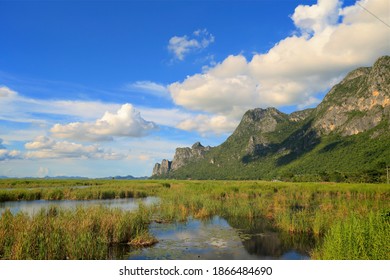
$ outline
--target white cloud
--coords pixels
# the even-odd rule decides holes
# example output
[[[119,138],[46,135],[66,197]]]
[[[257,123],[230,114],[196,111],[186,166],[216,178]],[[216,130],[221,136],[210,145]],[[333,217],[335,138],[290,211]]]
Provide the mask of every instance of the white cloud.
[[[70,116],[83,119],[84,120],[92,120],[101,116],[101,112],[118,110],[121,105],[112,103],[106,103],[95,101],[67,100],[47,100],[30,98],[23,96],[7,87],[3,86],[0,89],[0,120],[5,120],[14,122],[33,123],[42,125],[47,123],[47,119],[39,118],[35,114],[52,114],[57,115]]]
[[[176,108],[168,109],[140,107],[138,109],[145,118],[159,125],[163,125],[172,127],[176,127],[178,123],[179,123],[185,120],[193,117],[193,114],[192,114],[185,110]]]
[[[38,171],[37,173],[38,177],[44,177],[48,175],[49,173],[49,169],[46,167],[39,167]]]
[[[17,93],[14,91],[5,86],[0,86],[0,100],[7,98],[13,98],[17,96]]]
[[[166,98],[170,98],[170,95],[166,86],[159,83],[157,83],[150,81],[137,81],[133,83],[131,83],[126,85],[126,90],[139,91],[143,91],[141,92],[146,93],[159,97]]]
[[[67,125],[55,124],[50,130],[55,137],[62,138],[82,140],[93,141],[106,141],[111,140],[115,137],[140,137],[145,135],[151,131],[157,128],[157,124],[145,120],[141,117],[140,113],[135,110],[131,104],[124,104],[115,114],[107,112],[99,119],[94,122],[77,122],[66,124]]]
[[[15,159],[20,159],[21,157],[21,152],[16,150],[7,150],[5,146],[1,143],[3,143],[3,139],[0,139],[0,161]]]
[[[191,37],[187,36],[188,35],[182,36],[175,36],[170,39],[168,46],[168,50],[174,54],[176,58],[180,60],[184,60],[185,55],[191,52],[196,51],[207,48],[209,45],[215,41],[215,37],[207,31],[207,29],[198,30],[194,31]]]
[[[7,160],[16,159],[20,159],[21,157],[21,152],[16,150],[14,150],[0,149],[0,161]]]
[[[79,129],[81,135],[83,125],[90,127],[97,120],[101,118],[103,112],[107,111],[111,112],[121,110],[122,104],[106,103],[93,101],[67,100],[46,100],[27,98],[6,87],[2,87],[2,98],[0,98],[0,120],[5,120],[15,122],[20,122],[32,124],[31,127],[22,130],[9,127],[0,124],[0,137],[9,142],[16,141],[28,141],[40,135],[47,134],[47,128],[53,127],[54,123],[51,119],[51,114],[64,116],[64,118],[79,119],[74,126]],[[139,110],[143,118],[158,125],[162,125],[176,127],[178,123],[193,117],[193,113],[177,108],[163,109],[159,108],[139,107],[136,109]],[[145,90],[154,90],[155,92],[160,91],[161,94],[171,96],[163,85],[153,82],[143,81],[132,84]],[[107,140],[112,139],[109,137],[99,137]],[[37,113],[41,114],[40,118],[37,118]],[[66,125],[58,126],[63,129]],[[97,137],[88,137],[92,139]],[[68,133],[69,128],[65,131]]]
[[[328,27],[336,24],[338,20],[339,16],[339,10],[342,4],[337,0],[318,0],[318,4],[310,6],[306,5],[300,5],[296,8],[292,18],[296,27],[300,29],[304,33],[320,32]]]
[[[230,119],[238,120],[247,109],[256,107],[281,106],[295,105],[301,108],[316,105],[320,101],[315,98],[316,94],[325,91],[349,71],[361,66],[369,66],[380,56],[388,54],[390,50],[390,28],[358,6],[360,4],[385,21],[390,22],[389,13],[389,3],[385,0],[370,0],[360,1],[355,5],[341,9],[340,1],[332,1],[319,0],[316,5],[308,6],[299,5],[291,17],[299,32],[280,41],[265,54],[256,54],[248,61],[243,55],[231,55],[214,67],[208,68],[204,72],[187,77],[184,81],[171,84],[168,88],[175,103],[191,110],[201,111],[218,116],[222,115]],[[181,125],[182,128],[191,129],[197,128],[195,124],[188,122]],[[203,126],[198,126],[198,131],[203,132]],[[226,126],[226,132],[232,131]]]
[[[209,116],[209,115],[200,114],[191,119],[187,119],[179,123],[176,127],[188,131],[198,131],[201,135],[205,135],[210,132],[218,134],[222,134],[227,131],[231,131],[236,128],[238,124],[237,120],[227,118],[226,116],[220,115]]]
[[[57,141],[51,138],[44,136],[39,136],[31,142],[25,143],[25,148],[28,150],[25,154],[25,158],[30,159],[63,159],[70,158],[93,159],[107,159],[105,160],[120,159],[126,155],[121,155],[114,153],[110,151],[106,151],[102,148],[97,145],[84,145],[76,143],[65,141]]]

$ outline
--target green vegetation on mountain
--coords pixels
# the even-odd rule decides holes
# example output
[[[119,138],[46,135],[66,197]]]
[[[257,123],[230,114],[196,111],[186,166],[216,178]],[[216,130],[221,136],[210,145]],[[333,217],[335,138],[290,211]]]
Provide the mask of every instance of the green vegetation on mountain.
[[[167,169],[153,174],[155,178],[198,179],[268,179],[306,181],[382,182],[386,181],[386,167],[390,165],[390,55],[377,60],[373,67],[360,68],[351,72],[338,84],[333,87],[317,108],[285,114],[273,108],[250,110],[246,112],[237,128],[227,140],[219,146],[211,148],[202,146],[198,143],[191,148],[186,148],[192,156],[183,158],[177,152],[172,163],[166,161]],[[180,161],[179,165],[174,163]]]

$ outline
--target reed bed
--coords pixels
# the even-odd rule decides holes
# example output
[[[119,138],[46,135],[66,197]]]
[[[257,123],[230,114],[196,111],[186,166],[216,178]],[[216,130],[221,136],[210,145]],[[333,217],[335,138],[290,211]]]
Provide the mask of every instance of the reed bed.
[[[143,245],[156,241],[148,234],[148,221],[165,222],[185,221],[189,218],[206,219],[217,215],[231,221],[244,221],[247,225],[266,219],[286,234],[296,238],[303,236],[310,236],[318,241],[311,253],[312,257],[318,259],[390,259],[389,246],[390,186],[385,184],[300,183],[249,181],[114,181],[86,181],[87,188],[76,188],[67,181],[61,188],[55,182],[33,183],[35,187],[27,189],[22,183],[15,184],[14,188],[5,190],[1,188],[12,183],[0,184],[0,201],[9,200],[52,199],[101,199],[131,197],[156,196],[160,197],[159,205],[137,211],[137,214],[94,209],[91,217],[79,209],[75,211],[57,209],[55,216],[51,217],[47,211],[31,218],[24,214],[13,215],[6,212],[1,216],[0,241],[0,258],[77,258],[104,258],[109,244],[121,242]],[[85,243],[89,251],[74,253],[81,247],[72,247],[68,240],[78,240],[79,244]],[[79,233],[75,228],[72,221],[77,220],[84,225]],[[97,240],[97,249],[90,247],[91,240]],[[42,237],[38,240],[30,238],[31,233]],[[59,252],[63,245],[66,249],[66,254]],[[48,225],[48,230],[44,233],[44,226]],[[128,225],[139,225],[133,228]]]
[[[382,218],[390,216],[390,186],[383,184],[346,184],[324,183],[288,183],[244,181],[204,181],[178,182],[172,181],[170,189],[160,193],[162,200],[160,204],[158,215],[161,220],[177,220],[182,221],[189,217],[200,219],[207,219],[212,216],[218,215],[228,220],[237,219],[252,221],[268,218],[278,228],[292,235],[308,235],[318,240],[317,245],[311,253],[313,258],[326,259],[390,259],[389,253],[390,242],[389,219]],[[350,249],[345,248],[339,244],[348,245]],[[339,251],[332,248],[338,247]]]
[[[0,219],[0,259],[104,259],[108,258],[109,247],[115,244],[147,245],[157,241],[148,233],[148,226],[150,222],[150,214],[146,207],[141,207],[137,212],[129,212],[101,207],[78,208],[74,210],[65,210],[54,206],[48,209],[43,209],[36,215],[32,217],[24,213],[13,214],[7,210]]]
[[[17,180],[14,182],[8,179],[6,180],[0,180],[0,202],[24,200],[37,200],[41,199],[50,200],[80,200],[103,199],[128,198],[137,198],[156,195],[159,189],[162,188],[162,184],[143,181],[117,181],[113,180],[109,181],[90,180],[83,182],[84,181],[64,180],[60,181],[54,180]]]

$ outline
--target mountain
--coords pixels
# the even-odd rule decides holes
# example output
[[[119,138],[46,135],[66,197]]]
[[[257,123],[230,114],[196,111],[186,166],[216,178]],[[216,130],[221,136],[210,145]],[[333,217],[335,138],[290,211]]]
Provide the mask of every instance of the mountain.
[[[115,176],[111,177],[97,178],[100,179],[106,179],[123,180],[144,180],[150,178],[145,176],[141,177],[135,177],[131,175],[126,175],[128,176]]]
[[[356,181],[375,182],[384,180],[386,166],[390,164],[390,56],[385,56],[378,59],[372,67],[359,68],[349,73],[341,82],[334,86],[316,108],[285,114],[274,108],[262,109],[258,108],[247,111],[235,131],[224,143],[216,147],[203,147],[198,141],[190,148],[177,148],[173,161],[163,160],[162,164],[156,164],[152,174],[154,178],[233,179],[258,179]]]

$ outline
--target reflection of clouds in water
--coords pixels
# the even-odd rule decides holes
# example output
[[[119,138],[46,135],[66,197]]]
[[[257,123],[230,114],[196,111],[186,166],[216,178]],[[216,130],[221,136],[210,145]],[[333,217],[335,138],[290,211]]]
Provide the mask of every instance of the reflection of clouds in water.
[[[141,202],[146,205],[151,205],[158,202],[159,199],[156,197],[149,197],[145,198],[128,198],[118,199],[96,200],[60,200],[56,201],[50,200],[19,201],[0,202],[0,214],[4,212],[8,208],[10,209],[11,213],[15,214],[19,212],[24,212],[31,216],[38,213],[43,209],[47,209],[52,206],[56,206],[60,207],[64,209],[73,209],[79,206],[85,206],[83,207],[94,206],[105,206],[111,208],[118,208],[124,210],[131,211],[135,210],[139,207],[139,203]]]
[[[215,238],[211,238],[210,241],[210,245],[220,248],[226,248],[228,244],[227,241],[223,240],[224,239]]]
[[[185,223],[169,224],[152,224],[150,229],[152,233],[159,241],[156,245],[150,248],[145,248],[133,252],[127,257],[130,259],[169,259],[180,260],[203,259],[207,260],[244,259],[248,260],[265,259],[301,259],[306,257],[294,251],[292,247],[286,246],[278,232],[272,232],[266,231],[264,227],[252,229],[248,232],[242,230],[238,230],[233,227],[225,220],[219,217],[215,217],[212,219],[203,221],[197,220],[189,220]]]
[[[139,258],[162,259],[256,259],[256,257],[248,254],[243,245],[237,231],[228,224],[226,220],[215,216],[214,218],[206,221],[190,220],[185,223],[171,224],[164,225],[156,224],[152,225],[151,231],[159,241],[156,245],[150,248],[145,248],[137,252]],[[137,258],[136,253],[135,256],[129,258]]]

